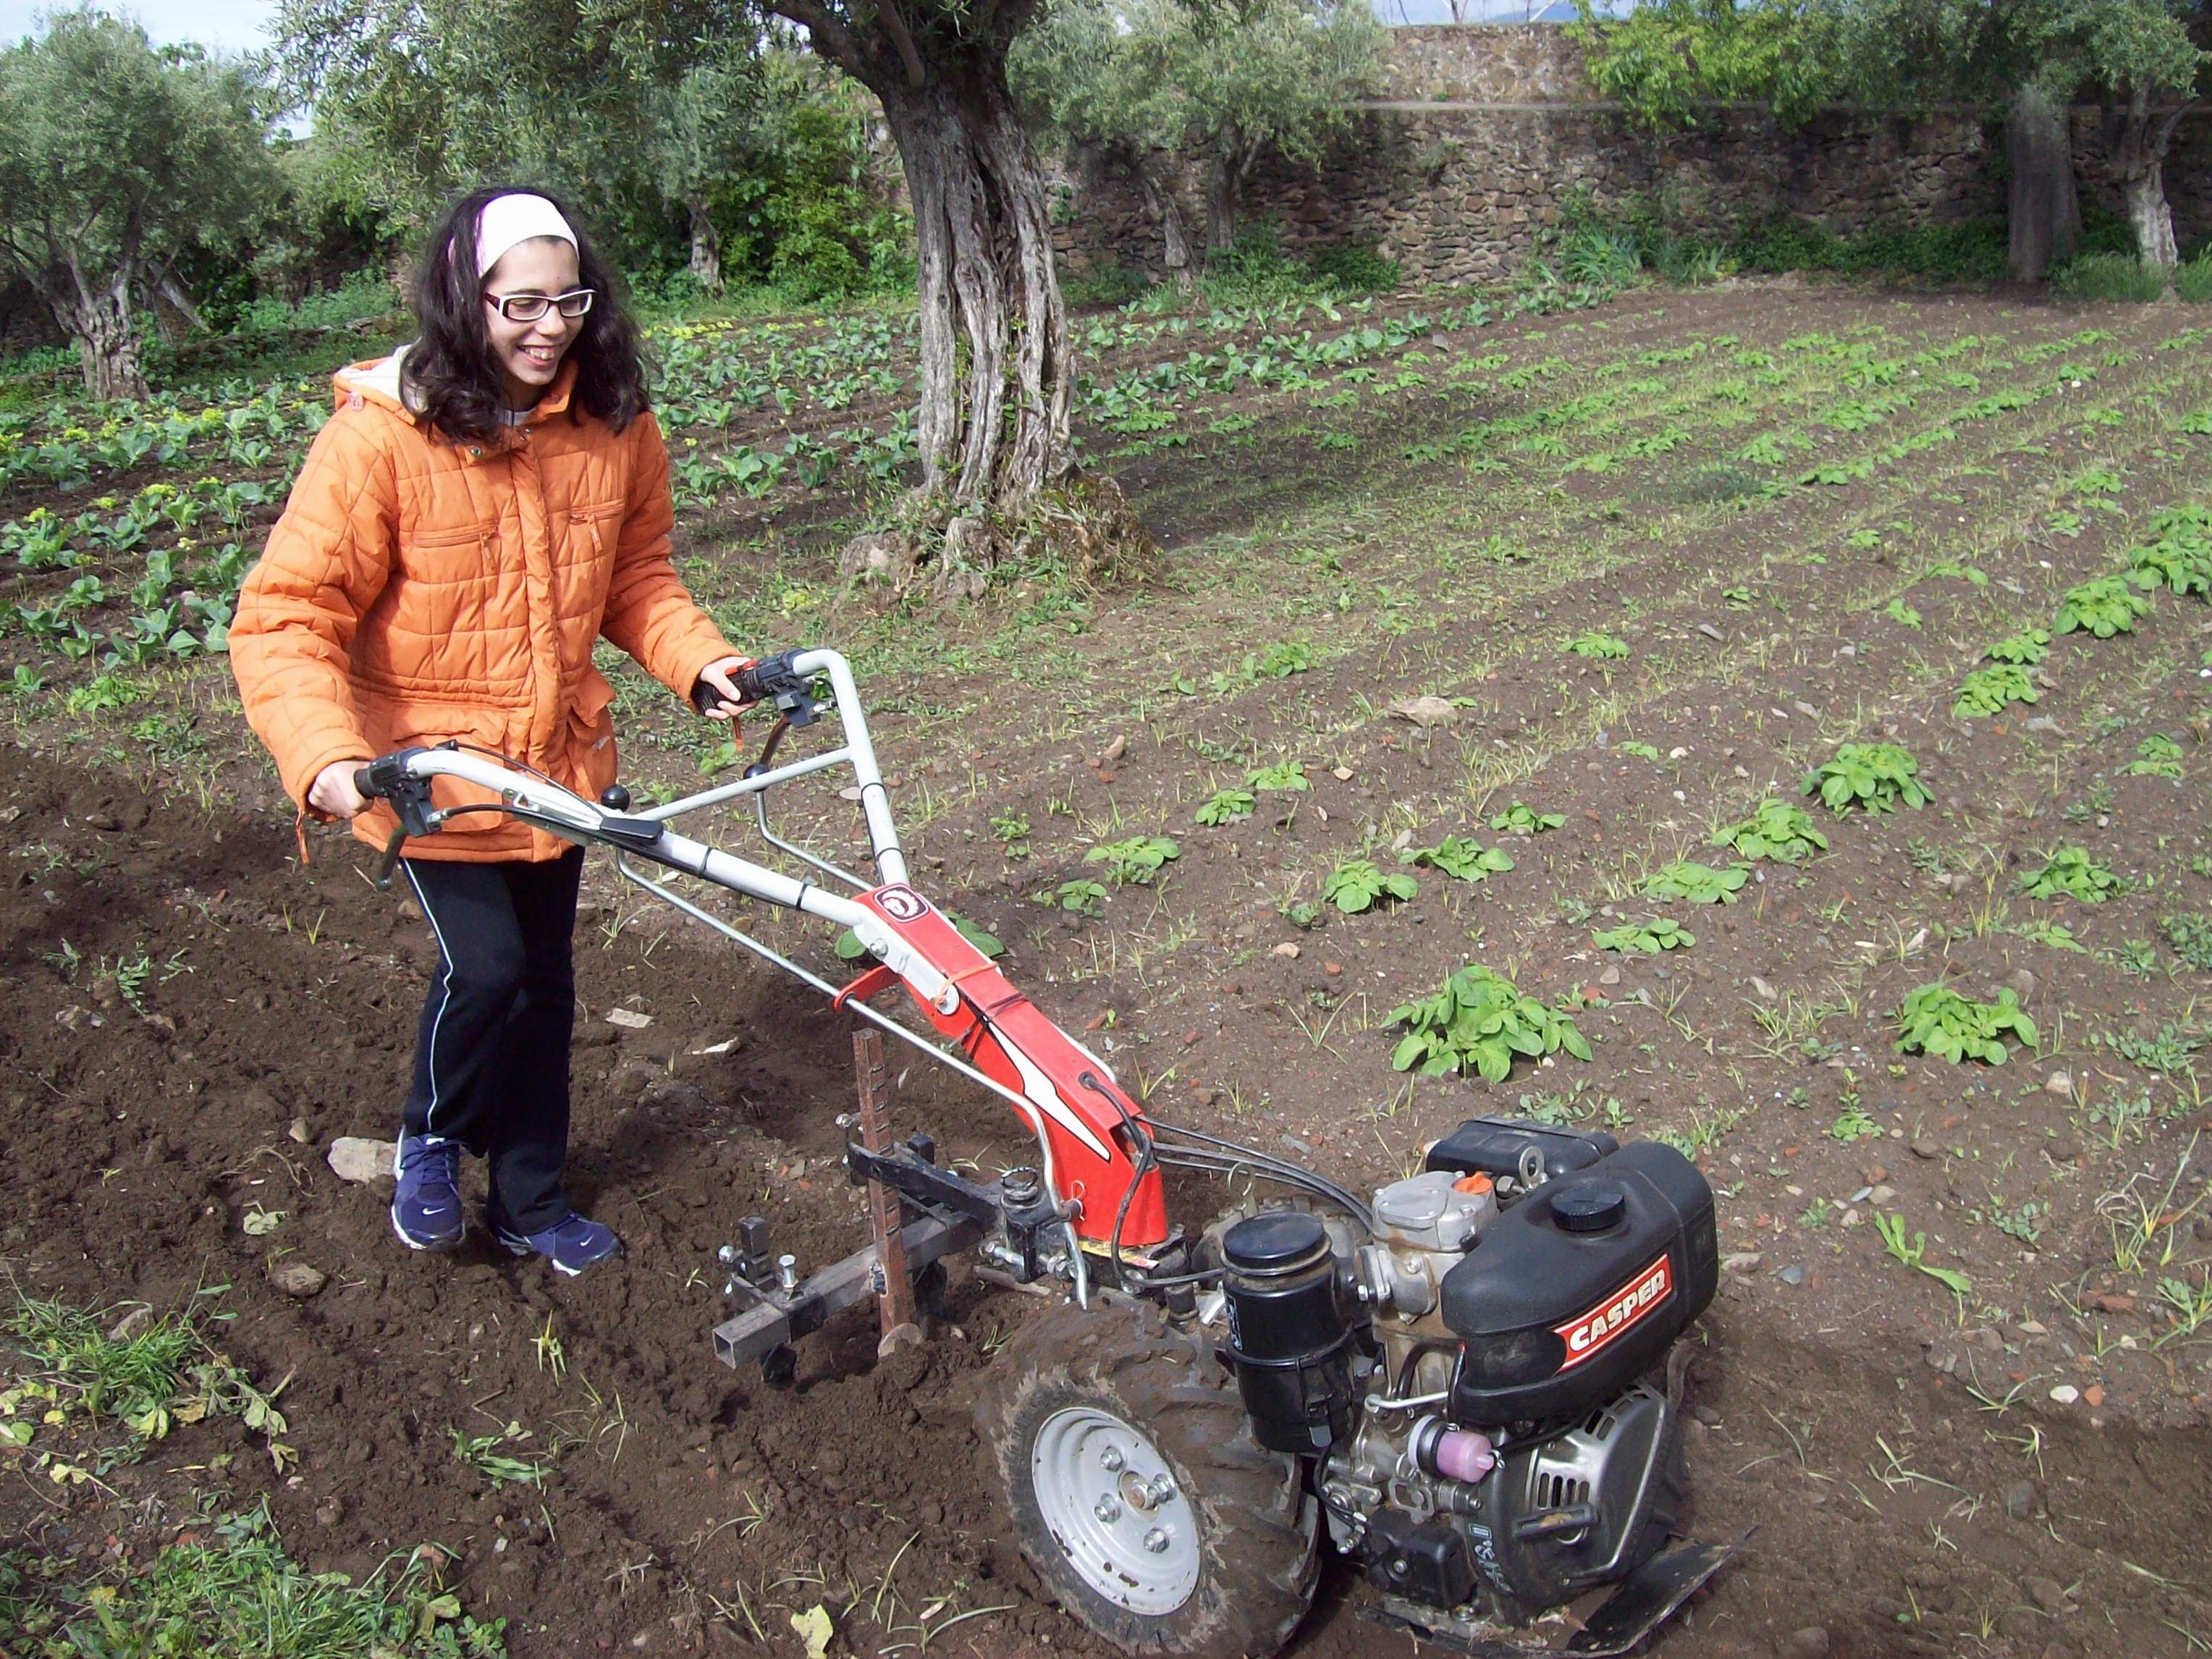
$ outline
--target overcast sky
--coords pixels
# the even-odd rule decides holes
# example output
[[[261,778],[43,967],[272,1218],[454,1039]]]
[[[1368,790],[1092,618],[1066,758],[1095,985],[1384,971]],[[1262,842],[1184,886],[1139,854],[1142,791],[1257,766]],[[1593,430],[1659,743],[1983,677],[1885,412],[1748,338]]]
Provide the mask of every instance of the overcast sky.
[[[276,10],[276,0],[138,0],[137,3],[108,5],[103,9],[137,16],[156,42],[166,43],[188,40],[235,51],[254,50],[270,44],[266,30]],[[11,43],[35,32],[34,19],[42,13],[67,8],[37,0],[0,0],[0,40]]]

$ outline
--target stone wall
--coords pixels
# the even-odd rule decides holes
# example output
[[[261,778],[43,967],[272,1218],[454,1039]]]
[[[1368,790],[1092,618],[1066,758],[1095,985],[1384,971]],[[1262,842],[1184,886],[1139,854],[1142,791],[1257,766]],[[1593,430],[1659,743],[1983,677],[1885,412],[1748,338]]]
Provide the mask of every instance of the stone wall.
[[[1351,131],[1318,172],[1267,158],[1241,198],[1244,222],[1273,219],[1291,253],[1349,241],[1374,240],[1416,281],[1484,280],[1503,276],[1527,258],[1569,204],[1583,197],[1601,209],[1655,202],[1676,228],[1717,231],[1748,216],[1780,211],[1806,216],[1843,235],[1894,219],[1960,222],[2001,216],[2003,194],[1988,164],[2002,149],[2002,130],[1990,114],[1955,109],[1908,120],[1834,111],[1793,133],[1755,109],[1719,111],[1711,131],[1656,139],[1589,94],[1576,46],[1557,27],[1466,26],[1395,29],[1385,98],[1362,106]],[[1062,188],[1062,251],[1075,269],[1123,267],[1159,275],[1160,241],[1127,167],[1094,155],[1069,158]],[[2185,122],[2165,171],[2184,246],[2212,234],[2212,112]],[[2097,112],[2076,112],[2076,156],[2085,191],[2118,214],[2122,199],[2108,176]],[[1202,222],[1200,179],[1186,179],[1185,207],[1194,233]]]

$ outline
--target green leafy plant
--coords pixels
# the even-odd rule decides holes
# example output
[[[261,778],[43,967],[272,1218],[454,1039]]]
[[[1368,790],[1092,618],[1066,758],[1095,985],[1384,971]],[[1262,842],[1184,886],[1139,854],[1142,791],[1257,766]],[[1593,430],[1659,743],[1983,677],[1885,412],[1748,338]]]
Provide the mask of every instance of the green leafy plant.
[[[2039,628],[2029,628],[1991,644],[1984,653],[1986,659],[1996,663],[2032,665],[2041,663],[2047,655],[2051,636],[2048,630]]]
[[[1562,651],[1588,659],[1625,659],[1630,653],[1626,641],[1613,635],[1593,630],[1584,632],[1564,642],[1561,647]]]
[[[1900,1053],[1928,1053],[1954,1064],[1972,1057],[1992,1065],[2003,1064],[2008,1051],[2003,1038],[2008,1032],[2032,1048],[2039,1040],[2036,1026],[2019,1005],[2016,994],[2010,988],[2001,990],[1995,1003],[1973,1002],[1943,983],[1921,987],[1905,995],[1899,1012],[1900,1037],[1895,1046]]]
[[[1856,1103],[1847,1106],[1824,1132],[1830,1138],[1847,1146],[1868,1139],[1879,1138],[1883,1133],[1881,1126]]]
[[[1166,864],[1181,857],[1179,845],[1166,836],[1139,835],[1092,847],[1085,854],[1085,863],[1107,863],[1109,876],[1116,885],[1150,884]]]
[[[543,1460],[519,1458],[497,1450],[503,1444],[528,1439],[532,1434],[518,1420],[510,1420],[501,1431],[486,1436],[465,1437],[459,1428],[449,1429],[456,1458],[495,1486],[511,1484],[541,1486],[550,1465]]]
[[[1107,889],[1098,882],[1079,878],[1063,882],[1057,888],[1035,895],[1037,902],[1055,906],[1063,910],[1091,916],[1099,915],[1108,896]]]
[[[1636,740],[1626,740],[1618,744],[1617,748],[1620,753],[1644,759],[1656,763],[1661,759],[1661,754],[1656,746],[1648,743]]]
[[[1252,817],[1256,805],[1255,795],[1249,790],[1231,787],[1218,790],[1195,810],[1194,820],[1202,826],[1218,827]]]
[[[1954,703],[1954,714],[1967,717],[1992,715],[2002,712],[2009,703],[2035,704],[2040,697],[2029,668],[2014,663],[1994,663],[1971,671],[1960,682]]]
[[[1646,896],[1662,899],[1680,899],[1696,903],[1731,903],[1749,878],[1750,866],[1739,864],[1719,869],[1695,861],[1679,861],[1650,872],[1644,879],[1640,889]]]
[[[2126,769],[2128,775],[2162,776],[2179,781],[2184,777],[2181,747],[2175,739],[2162,733],[2154,733],[2137,745],[2136,757]]]
[[[1660,918],[1647,922],[1628,923],[1612,929],[1593,932],[1593,944],[1603,950],[1650,954],[1690,947],[1696,943],[1695,936],[1670,919]]]
[[[1884,614],[1891,619],[1908,628],[1917,629],[1923,626],[1923,614],[1900,598],[1893,599],[1884,608]]]
[[[1294,760],[1273,764],[1254,770],[1248,776],[1248,784],[1253,790],[1266,793],[1304,792],[1311,787],[1304,764]]]
[[[2042,866],[2033,871],[2023,871],[2017,880],[2020,889],[2027,896],[2045,899],[2069,896],[2088,904],[2100,903],[2125,891],[2128,884],[2107,866],[2094,859],[2085,848],[2063,845],[2051,853]]]
[[[1024,859],[1030,855],[1027,840],[1032,830],[1027,814],[1017,811],[1009,811],[992,816],[990,828],[1001,842],[1006,856],[1017,860]]]
[[[1394,1069],[1402,1072],[1418,1068],[1424,1075],[1440,1076],[1472,1071],[1492,1083],[1504,1081],[1517,1054],[1538,1059],[1562,1050],[1586,1062],[1592,1057],[1589,1044],[1568,1014],[1522,994],[1510,980],[1484,966],[1471,963],[1453,973],[1436,995],[1394,1009],[1389,1023],[1409,1028],[1392,1054]]]
[[[1905,1243],[1906,1223],[1902,1214],[1877,1212],[1874,1217],[1877,1232],[1882,1239],[1887,1253],[1909,1267],[1933,1278],[1957,1295],[1963,1296],[1972,1291],[1971,1278],[1954,1270],[1936,1267],[1926,1263],[1927,1235],[1924,1231],[1916,1233],[1911,1244]]]
[[[1731,848],[1742,857],[1754,860],[1772,860],[1795,865],[1829,848],[1829,842],[1806,811],[1791,803],[1770,796],[1746,819],[1717,831],[1710,843],[1713,847]]]
[[[1386,900],[1409,901],[1419,894],[1417,879],[1400,871],[1384,871],[1368,860],[1350,860],[1338,865],[1323,880],[1322,897],[1345,914],[1357,914]]]
[[[2212,916],[2184,913],[2161,917],[2160,927],[2171,948],[2184,964],[2199,971],[2212,972]]]
[[[1489,827],[1498,831],[1515,831],[1531,836],[1561,828],[1565,822],[1563,815],[1553,813],[1539,813],[1517,799],[1503,811],[1492,817]]]
[[[2067,591],[2052,628],[2059,635],[2081,629],[2101,640],[2132,631],[2136,620],[2151,609],[2151,600],[2132,590],[2126,577],[2115,574],[2087,581]]]
[[[1508,872],[1514,868],[1514,860],[1500,848],[1484,849],[1471,839],[1449,836],[1434,847],[1403,849],[1398,855],[1401,863],[1431,866],[1454,878],[1468,882],[1485,881],[1491,873]]]
[[[2212,593],[2212,509],[2191,505],[2166,509],[2154,516],[2150,529],[2155,540],[2131,550],[2130,580],[2146,590],[2164,586],[2184,595]]]
[[[2051,948],[2086,955],[2087,949],[2064,924],[2037,918],[2021,922],[2013,930],[2021,937]]]
[[[1834,758],[1824,763],[1806,779],[1802,793],[1818,794],[1831,811],[1839,815],[1855,806],[1878,815],[1900,805],[1917,808],[1933,798],[1919,781],[1917,761],[1902,747],[1890,743],[1842,744]]]

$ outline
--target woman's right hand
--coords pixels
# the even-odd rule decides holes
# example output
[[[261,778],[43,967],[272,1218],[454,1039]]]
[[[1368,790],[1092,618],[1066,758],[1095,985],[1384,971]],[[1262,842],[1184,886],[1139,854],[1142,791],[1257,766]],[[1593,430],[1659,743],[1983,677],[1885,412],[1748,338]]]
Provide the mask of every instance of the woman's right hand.
[[[349,820],[365,810],[369,801],[355,787],[354,776],[363,763],[357,759],[336,762],[322,769],[309,789],[307,805],[337,819]]]

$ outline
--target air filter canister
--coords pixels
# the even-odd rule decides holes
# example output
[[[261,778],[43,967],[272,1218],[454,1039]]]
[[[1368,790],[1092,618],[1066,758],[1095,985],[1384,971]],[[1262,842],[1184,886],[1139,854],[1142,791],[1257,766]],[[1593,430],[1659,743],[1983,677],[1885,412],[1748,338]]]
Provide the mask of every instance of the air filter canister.
[[[1260,1444],[1277,1451],[1309,1455],[1326,1451],[1349,1431],[1352,1393],[1349,1351],[1355,1328],[1325,1229],[1318,1218],[1304,1212],[1279,1210],[1249,1218],[1232,1225],[1223,1237],[1224,1285],[1231,1344],[1229,1357],[1237,1371],[1241,1395]]]

